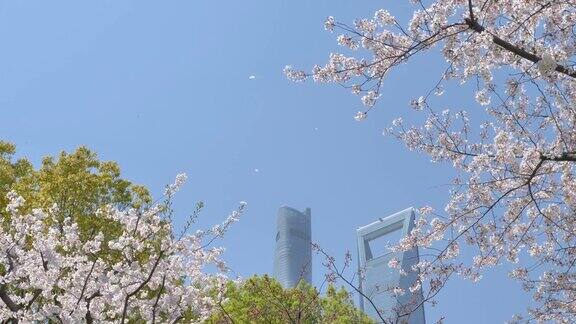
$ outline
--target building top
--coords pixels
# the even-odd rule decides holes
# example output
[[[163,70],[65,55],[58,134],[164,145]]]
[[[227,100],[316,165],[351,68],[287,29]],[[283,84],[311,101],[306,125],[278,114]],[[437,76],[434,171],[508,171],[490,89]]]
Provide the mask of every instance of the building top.
[[[410,216],[414,213],[414,207],[410,207],[406,209],[384,218],[380,218],[376,221],[362,227],[358,227],[356,231],[358,235],[363,235],[374,231],[394,224]]]

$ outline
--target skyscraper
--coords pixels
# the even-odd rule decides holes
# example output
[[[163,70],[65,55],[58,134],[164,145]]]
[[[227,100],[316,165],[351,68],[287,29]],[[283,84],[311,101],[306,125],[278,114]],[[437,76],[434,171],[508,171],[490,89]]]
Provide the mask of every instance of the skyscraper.
[[[312,278],[311,261],[312,261],[311,238],[311,212],[309,207],[303,212],[283,205],[278,211],[275,255],[274,262],[274,277],[285,287],[294,287],[301,279],[311,284]]]
[[[394,319],[398,318],[398,313],[403,313],[407,310],[413,310],[422,300],[422,293],[420,289],[411,294],[409,287],[415,283],[418,274],[412,270],[412,266],[419,262],[418,248],[402,253],[393,253],[387,248],[395,245],[414,228],[415,213],[412,207],[402,211],[357,229],[357,237],[360,280],[360,289],[367,298],[360,296],[360,306],[363,311],[375,320],[381,320],[374,306],[376,307],[384,319],[390,318]],[[424,307],[420,306],[409,315],[399,318],[399,323],[420,324],[425,324]],[[389,261],[393,258],[399,261],[399,266],[407,275],[400,275],[398,269],[393,269],[388,266]],[[401,288],[405,293],[396,295],[392,292],[394,288]]]

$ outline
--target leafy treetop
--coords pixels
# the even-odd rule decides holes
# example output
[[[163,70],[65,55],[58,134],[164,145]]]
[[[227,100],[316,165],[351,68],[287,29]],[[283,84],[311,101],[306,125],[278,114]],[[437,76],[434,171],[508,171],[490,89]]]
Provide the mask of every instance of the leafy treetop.
[[[344,288],[338,289],[331,285],[327,289],[325,296],[321,296],[318,290],[307,283],[303,282],[293,288],[283,288],[279,282],[265,274],[264,276],[255,276],[241,282],[229,282],[226,291],[223,295],[223,299],[218,304],[217,311],[206,323],[319,323],[374,323],[368,317],[355,307],[348,292]]]

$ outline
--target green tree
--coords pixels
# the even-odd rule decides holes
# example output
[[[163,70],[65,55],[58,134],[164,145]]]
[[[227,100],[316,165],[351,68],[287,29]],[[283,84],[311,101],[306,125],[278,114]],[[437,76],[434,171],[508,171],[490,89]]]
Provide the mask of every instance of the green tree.
[[[32,208],[51,208],[55,203],[58,207],[56,219],[49,220],[60,223],[67,217],[74,219],[78,224],[82,242],[102,231],[107,240],[116,234],[117,227],[105,221],[97,215],[96,211],[103,206],[112,205],[117,208],[122,209],[129,207],[139,208],[151,202],[151,196],[145,187],[133,184],[129,181],[121,178],[120,168],[116,162],[99,160],[96,154],[85,147],[79,147],[73,153],[62,152],[56,157],[48,156],[43,159],[40,167],[36,170],[30,161],[26,159],[15,159],[16,148],[13,144],[0,140],[0,205],[5,207],[7,203],[6,194],[13,189],[26,200],[23,211]],[[0,212],[5,225],[10,217],[3,208]]]
[[[320,295],[317,289],[308,284],[302,282],[296,287],[287,289],[282,287],[275,279],[265,276],[255,276],[239,283],[229,282],[215,313],[207,322],[212,324],[229,323],[266,323],[277,324],[292,323],[296,324],[311,323],[375,323],[354,306],[349,294],[344,288],[337,289],[330,285],[327,290],[325,296]]]

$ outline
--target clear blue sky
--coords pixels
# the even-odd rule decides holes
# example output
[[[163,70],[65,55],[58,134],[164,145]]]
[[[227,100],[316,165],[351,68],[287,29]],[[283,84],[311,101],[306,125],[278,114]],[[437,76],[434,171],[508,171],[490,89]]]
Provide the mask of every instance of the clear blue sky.
[[[426,56],[396,70],[385,85],[382,102],[366,121],[359,123],[352,118],[361,106],[358,98],[337,86],[290,83],[281,72],[286,64],[307,68],[325,61],[329,52],[336,49],[334,36],[323,30],[323,21],[329,14],[349,23],[356,17],[371,16],[377,8],[386,7],[399,18],[410,16],[409,1],[292,1],[280,0],[258,1],[146,1],[141,0],[53,1],[0,1],[0,138],[16,143],[20,155],[39,163],[42,156],[85,145],[98,152],[101,159],[118,161],[126,178],[151,188],[158,195],[180,170],[189,173],[189,182],[176,198],[178,221],[182,222],[197,200],[203,200],[207,206],[200,225],[207,226],[220,221],[242,200],[249,202],[247,213],[230,231],[223,243],[227,247],[226,260],[239,276],[272,272],[276,211],[282,203],[300,209],[312,207],[313,240],[341,259],[347,249],[355,253],[354,229],[409,206],[432,205],[442,211],[452,173],[449,166],[431,164],[425,156],[407,150],[398,142],[381,134],[394,117],[409,114],[408,101],[429,89],[442,67],[439,55]],[[430,324],[444,314],[447,323],[499,323],[524,310],[527,300],[516,283],[509,280],[503,267],[488,273],[478,286],[460,280],[453,282],[438,296],[439,306],[425,309]],[[439,104],[481,110],[460,91],[446,94]],[[315,281],[321,282],[321,260],[317,257],[314,264]]]

